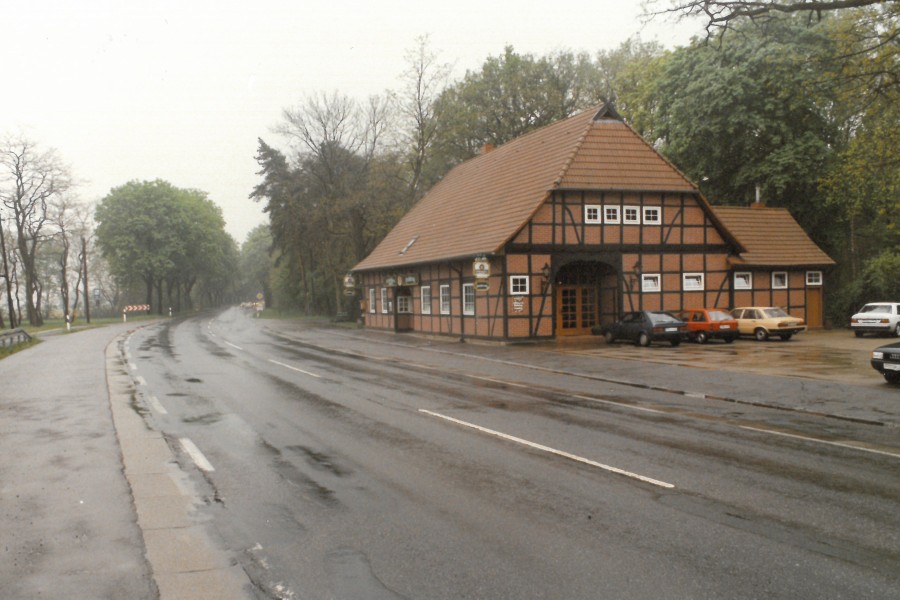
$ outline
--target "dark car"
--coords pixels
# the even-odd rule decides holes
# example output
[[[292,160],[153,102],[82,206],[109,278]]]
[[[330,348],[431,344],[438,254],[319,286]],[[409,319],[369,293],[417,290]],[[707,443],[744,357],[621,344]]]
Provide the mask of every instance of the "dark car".
[[[707,308],[699,308],[695,309],[687,309],[681,312],[679,316],[686,322],[688,330],[688,339],[701,344],[705,343],[710,339],[721,339],[728,343],[732,342],[739,336],[737,322],[729,312],[723,309]]]
[[[896,384],[900,383],[900,340],[886,345],[878,347],[872,353],[871,360],[871,364],[873,368],[880,372],[888,383]]]
[[[647,346],[654,341],[668,341],[673,346],[678,346],[683,340],[687,332],[686,323],[674,315],[667,312],[657,311],[639,311],[626,313],[615,323],[593,328],[594,333],[602,334],[608,344],[620,339],[630,340],[641,346]]]

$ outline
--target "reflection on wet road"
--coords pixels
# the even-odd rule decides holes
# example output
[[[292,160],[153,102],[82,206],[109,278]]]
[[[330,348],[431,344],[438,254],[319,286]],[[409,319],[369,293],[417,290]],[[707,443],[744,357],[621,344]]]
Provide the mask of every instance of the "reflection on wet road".
[[[743,338],[731,344],[715,341],[704,344],[686,343],[674,349],[665,344],[642,348],[626,342],[607,344],[600,338],[587,337],[574,340],[561,340],[550,351],[601,357],[607,357],[675,365],[711,370],[729,370],[766,375],[775,375],[837,381],[862,385],[883,387],[883,381],[869,364],[872,349],[887,342],[885,338],[872,337],[856,339],[850,331],[812,332],[801,334],[788,341],[773,339],[763,342]]]

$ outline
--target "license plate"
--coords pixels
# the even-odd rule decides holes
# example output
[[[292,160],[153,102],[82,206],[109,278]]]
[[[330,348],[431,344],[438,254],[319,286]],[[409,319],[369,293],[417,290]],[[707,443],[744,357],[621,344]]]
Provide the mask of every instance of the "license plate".
[[[730,325],[722,325],[721,324],[720,329],[730,329]]]
[[[897,371],[900,371],[900,364],[896,364],[886,363],[885,362],[884,367],[887,370]]]
[[[666,328],[666,332],[677,332],[679,328],[675,327],[669,327],[671,328]]]

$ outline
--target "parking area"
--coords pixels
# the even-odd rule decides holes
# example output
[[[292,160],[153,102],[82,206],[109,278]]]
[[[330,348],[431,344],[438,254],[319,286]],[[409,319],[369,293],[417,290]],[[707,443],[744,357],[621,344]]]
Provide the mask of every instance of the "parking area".
[[[761,342],[748,338],[742,338],[730,344],[715,340],[703,345],[687,342],[678,347],[672,347],[667,343],[656,343],[648,347],[640,347],[625,341],[608,344],[599,336],[562,339],[555,344],[554,351],[584,355],[651,362],[712,370],[726,370],[808,378],[868,386],[886,386],[884,379],[869,363],[871,350],[896,338],[868,336],[857,339],[850,330],[842,329],[803,332],[786,342],[776,338]]]

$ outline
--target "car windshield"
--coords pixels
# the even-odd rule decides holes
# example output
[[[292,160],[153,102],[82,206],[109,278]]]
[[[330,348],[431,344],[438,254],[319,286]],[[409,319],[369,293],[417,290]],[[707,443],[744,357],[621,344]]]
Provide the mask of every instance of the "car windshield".
[[[881,313],[890,313],[891,309],[889,305],[875,304],[867,304],[859,311],[862,313],[876,312]]]
[[[789,317],[790,315],[781,308],[767,308],[762,311],[765,317],[772,318],[776,318]]]
[[[668,313],[660,312],[650,312],[649,314],[652,322],[655,324],[662,324],[667,323],[680,322],[678,318]]]
[[[711,321],[717,321],[732,320],[735,318],[730,314],[723,311],[709,311],[708,315]]]

